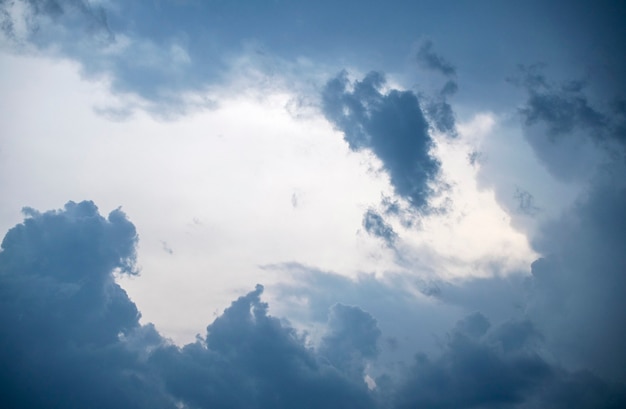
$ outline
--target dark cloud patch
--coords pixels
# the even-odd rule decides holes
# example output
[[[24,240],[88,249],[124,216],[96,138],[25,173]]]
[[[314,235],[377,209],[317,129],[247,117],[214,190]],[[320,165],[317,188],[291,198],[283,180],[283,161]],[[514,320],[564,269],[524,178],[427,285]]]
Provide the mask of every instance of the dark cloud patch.
[[[600,167],[618,158],[623,161],[626,156],[626,145],[624,136],[625,122],[623,112],[620,107],[620,98],[608,98],[600,85],[602,81],[591,77],[585,80],[553,82],[544,74],[545,67],[539,64],[528,66],[520,66],[520,75],[508,81],[526,90],[528,97],[524,104],[519,110],[523,123],[525,136],[537,155],[554,176],[567,181],[586,180]]]
[[[379,355],[379,347],[378,343],[381,336],[381,332],[376,321],[370,314],[358,307],[339,304],[335,304],[330,310],[327,329],[318,350],[320,355],[329,360],[335,367],[340,369],[345,373],[356,379],[363,379],[365,375],[365,362],[374,360]]]
[[[420,47],[417,53],[417,60],[419,64],[428,69],[434,70],[448,77],[452,77],[456,76],[456,67],[434,51],[434,47],[432,41],[425,41]]]
[[[608,125],[608,119],[598,110],[591,105],[587,97],[583,92],[585,85],[582,81],[572,81],[557,85],[550,84],[536,65],[529,68],[522,67],[524,77],[518,82],[525,86],[529,94],[526,104],[520,111],[526,125],[532,125],[538,123],[546,124],[549,134],[553,137],[569,133],[578,128],[598,132]]]
[[[303,338],[293,329],[267,313],[268,306],[259,299],[264,287],[258,285],[256,290],[234,301],[228,309],[207,328],[206,338],[180,349],[173,347],[157,350],[151,360],[159,368],[168,388],[180,399],[196,407],[247,408],[318,408],[373,407],[373,403],[363,379],[348,379],[342,371],[318,358],[314,351],[306,347]],[[352,339],[353,342],[335,344],[332,335],[325,344],[327,356],[339,356],[334,346],[351,356],[353,351],[358,354],[369,353],[362,340]],[[340,316],[331,320],[334,333],[345,333],[341,326],[363,323],[363,315],[357,316],[354,323],[349,322],[353,317],[344,317],[344,311],[339,311]]]
[[[523,402],[527,394],[542,384],[551,374],[551,367],[535,353],[525,350],[525,340],[532,336],[533,330],[532,325],[524,324],[497,328],[493,331],[487,332],[489,324],[484,317],[474,314],[460,322],[450,334],[444,346],[441,356],[433,360],[423,355],[418,355],[408,374],[405,382],[396,393],[396,408],[424,407],[435,408],[510,407]],[[505,348],[506,338],[513,338],[523,336],[519,343]]]
[[[370,209],[364,214],[362,224],[366,231],[370,234],[383,240],[388,247],[393,247],[398,237],[392,226],[387,223],[380,214],[374,210]]]
[[[137,274],[134,266],[137,235],[134,227],[119,209],[110,213],[105,220],[92,202],[69,202],[63,210],[41,213],[26,207],[26,220],[9,231],[2,242],[0,257],[0,324],[3,329],[0,333],[0,375],[3,391],[0,401],[2,407],[53,407],[76,408],[148,407],[163,408],[173,407],[145,367],[139,353],[125,347],[123,339],[137,338],[139,332],[144,331],[138,322],[140,314],[123,289],[115,282],[113,274]]]
[[[456,118],[453,110],[447,99],[457,93],[458,89],[458,85],[456,81],[456,68],[439,54],[435,52],[432,41],[425,41],[420,47],[417,53],[417,60],[420,66],[428,70],[434,71],[445,76],[447,80],[439,92],[439,95],[432,100],[425,104],[426,112],[435,129],[440,132],[445,133],[453,137],[457,136],[455,125],[456,123]]]
[[[137,274],[134,266],[137,235],[134,227],[119,209],[104,218],[92,202],[70,203],[62,210],[42,213],[25,208],[26,220],[9,231],[3,240],[0,261],[0,376],[4,391],[0,399],[1,407],[131,408],[218,407],[230,408],[355,407],[364,408],[373,407],[373,400],[362,376],[353,376],[352,368],[362,368],[357,359],[374,359],[379,333],[372,316],[355,307],[337,306],[332,310],[322,358],[306,344],[306,339],[287,324],[268,315],[268,306],[261,301],[262,286],[235,301],[209,326],[205,337],[179,349],[162,338],[151,323],[141,327],[137,308],[115,281],[114,274]],[[351,356],[350,367],[347,361],[334,362],[345,354]]]
[[[433,123],[436,130],[440,132],[445,133],[451,136],[457,136],[455,125],[456,121],[455,115],[451,105],[443,97],[440,100],[429,103],[426,109],[430,119]]]
[[[429,197],[433,192],[432,186],[439,174],[440,162],[429,154],[434,142],[429,134],[428,125],[420,106],[417,96],[411,91],[391,90],[387,92],[383,90],[386,82],[384,76],[378,72],[371,72],[360,81],[350,82],[346,72],[342,72],[326,84],[322,94],[322,105],[324,114],[328,120],[344,133],[344,138],[352,150],[357,151],[367,149],[373,152],[381,161],[397,194],[409,201],[414,208],[427,210]]]
[[[468,308],[483,310],[503,309],[484,298],[497,287],[486,280],[475,285],[485,289],[474,301],[462,283],[456,292],[442,282],[426,303],[414,297],[418,284],[408,276],[392,276],[384,283],[372,276],[362,276],[358,281],[296,265],[282,267],[303,273],[301,286],[283,286],[289,297],[305,298],[316,321],[324,324],[319,343],[312,345],[309,338],[286,321],[270,316],[261,286],[234,301],[195,341],[180,348],[163,339],[152,324],[140,325],[138,309],[114,279],[116,274],[136,274],[135,251],[138,233],[119,208],[102,218],[93,202],[68,203],[63,210],[42,213],[26,207],[26,220],[5,234],[0,259],[0,371],[4,392],[0,398],[1,407],[132,408],[218,407],[227,408],[394,408],[417,407],[447,408],[482,407],[522,408],[541,407],[622,407],[626,397],[624,384],[610,383],[589,372],[568,372],[547,359],[558,347],[568,348],[553,334],[579,323],[581,332],[568,333],[610,353],[616,369],[623,358],[618,352],[624,335],[606,328],[619,326],[621,283],[616,277],[625,265],[621,249],[625,218],[616,216],[626,195],[600,191],[578,209],[579,226],[593,225],[585,242],[572,231],[560,232],[571,239],[552,244],[554,256],[533,264],[532,295],[526,315],[492,324],[484,313],[465,314]],[[570,255],[572,249],[584,254],[585,248],[607,259],[590,265]],[[437,346],[411,360],[401,359],[403,351],[424,351],[425,342],[412,334],[437,341]],[[580,265],[598,272],[593,278],[595,287],[570,268]],[[588,363],[595,371],[598,355],[583,347],[575,352],[591,353]],[[602,324],[585,320],[600,320],[608,310],[615,313]],[[376,387],[370,391],[364,375],[375,377]],[[442,337],[435,335],[453,322],[457,324]],[[579,301],[580,284],[588,291]],[[542,306],[541,296],[555,303]],[[585,340],[584,330],[595,334]],[[609,294],[609,282],[616,288]],[[560,319],[566,326],[554,326]],[[576,319],[560,316],[561,311]]]

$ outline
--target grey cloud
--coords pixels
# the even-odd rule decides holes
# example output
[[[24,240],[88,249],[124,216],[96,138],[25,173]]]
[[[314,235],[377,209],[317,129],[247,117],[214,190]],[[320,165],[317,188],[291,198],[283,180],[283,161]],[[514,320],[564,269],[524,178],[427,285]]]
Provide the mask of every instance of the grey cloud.
[[[520,188],[516,188],[514,195],[514,199],[518,202],[518,207],[517,209],[520,213],[532,216],[536,214],[541,209],[535,205],[534,196],[529,192]]]
[[[362,224],[366,231],[370,234],[382,239],[388,247],[393,247],[398,237],[392,226],[387,223],[380,214],[370,208],[364,215]]]
[[[137,237],[134,227],[120,210],[112,211],[106,219],[99,215],[93,202],[69,203],[62,210],[40,213],[32,209],[25,208],[26,220],[9,231],[2,242],[0,257],[0,324],[3,329],[0,333],[0,377],[4,392],[0,398],[0,407],[54,407],[77,408],[146,407],[165,408],[173,406],[151,377],[138,353],[126,348],[122,340],[142,330],[138,321],[140,314],[125,292],[114,280],[113,273],[136,274],[134,266]]]
[[[431,359],[423,355],[418,355],[405,380],[395,395],[396,403],[394,407],[399,408],[420,407],[441,408],[510,407],[525,401],[527,395],[542,384],[551,374],[551,367],[534,352],[524,350],[524,341],[514,348],[502,348],[503,337],[522,336],[527,339],[533,331],[532,325],[500,327],[483,335],[488,325],[484,317],[473,315],[460,322],[458,326],[450,333],[440,356],[435,359]]]
[[[304,340],[295,330],[267,314],[268,305],[260,301],[263,286],[257,286],[256,290],[234,301],[229,308],[208,327],[205,339],[179,349],[175,347],[158,350],[152,358],[152,362],[161,372],[167,386],[177,398],[190,403],[193,407],[254,408],[317,408],[374,407],[363,379],[351,380],[345,377],[341,371],[319,359],[313,351],[305,347]],[[350,353],[353,347],[343,344],[343,352]],[[340,323],[334,322],[335,330],[340,330]],[[326,345],[332,351],[330,339]]]
[[[539,158],[553,175],[565,181],[587,179],[600,167],[611,161],[615,157],[626,159],[626,145],[623,131],[625,121],[619,102],[605,98],[604,92],[600,90],[599,81],[591,78],[585,81],[566,81],[555,83],[549,80],[544,73],[545,68],[541,65],[520,66],[521,75],[508,81],[526,90],[528,97],[519,112],[523,121],[525,136]]]
[[[92,202],[68,203],[63,210],[42,213],[26,208],[27,219],[9,231],[3,240],[0,255],[0,323],[4,329],[0,334],[0,379],[6,389],[0,398],[1,407],[128,408],[173,408],[180,403],[188,407],[280,408],[303,407],[373,407],[373,400],[362,378],[351,378],[346,368],[335,366],[305,345],[305,339],[286,323],[268,315],[268,306],[260,300],[262,286],[235,301],[209,326],[205,337],[182,348],[175,347],[162,338],[151,324],[140,326],[138,309],[114,280],[114,274],[137,274],[134,265],[137,235],[134,227],[120,210],[114,210],[105,220]],[[377,339],[375,321],[364,311],[337,306],[333,311],[324,351],[327,356],[340,356],[335,349],[372,359]],[[361,326],[366,339],[355,338],[343,344],[341,337],[348,334],[352,325]]]
[[[434,51],[432,41],[425,41],[420,47],[417,53],[417,59],[420,64],[426,68],[434,70],[448,77],[452,77],[456,76],[456,67]]]
[[[616,363],[622,359],[615,348],[623,343],[618,332],[602,331],[605,326],[585,319],[602,320],[596,313],[585,315],[584,304],[601,303],[596,297],[603,294],[605,305],[591,305],[600,312],[621,311],[620,291],[607,295],[608,283],[622,283],[616,278],[623,260],[594,279],[599,291],[573,304],[568,297],[580,290],[579,283],[592,288],[573,271],[569,286],[553,276],[571,267],[557,253],[551,261],[539,261],[533,266],[532,295],[527,317],[505,319],[495,325],[482,313],[467,314],[470,307],[488,311],[499,308],[497,303],[470,301],[471,285],[460,283],[455,293],[449,285],[439,284],[440,291],[422,301],[414,296],[415,286],[424,285],[403,276],[392,276],[384,283],[372,276],[363,276],[357,281],[293,264],[281,266],[287,273],[300,271],[301,285],[285,285],[274,289],[308,300],[308,311],[291,310],[297,319],[311,313],[324,329],[318,345],[312,348],[306,334],[296,331],[292,325],[269,314],[268,304],[262,301],[263,286],[235,300],[194,342],[179,348],[165,340],[151,324],[141,326],[137,308],[115,281],[114,274],[137,274],[134,264],[137,232],[119,208],[104,218],[92,202],[68,203],[63,210],[42,213],[26,207],[26,220],[6,233],[0,254],[0,380],[6,391],[0,398],[2,407],[190,408],[213,407],[233,408],[352,407],[356,408],[453,407],[568,407],[619,407],[624,401],[624,384],[609,383],[590,373],[567,371],[546,358],[545,347],[559,348],[553,333],[561,329],[548,327],[533,312],[547,313],[546,319],[561,319],[558,307],[541,305],[542,294],[574,313],[581,328],[597,332],[590,340],[612,352]],[[604,247],[607,260],[595,266],[607,268],[619,259],[623,220],[615,217],[624,200],[598,193],[596,199],[578,210],[583,222],[597,227],[598,244],[591,251]],[[573,237],[555,248],[581,252],[580,237],[564,231]],[[477,298],[486,298],[499,287],[486,280],[475,285],[486,289]],[[370,391],[363,380],[366,372],[376,378],[376,388]],[[562,295],[554,295],[553,287],[564,289]],[[604,323],[616,323],[617,312]],[[415,351],[426,351],[409,360]],[[609,236],[618,241],[604,243]]]
[[[451,105],[446,101],[444,97],[437,101],[434,101],[428,104],[426,108],[429,118],[434,124],[435,129],[440,132],[445,133],[451,136],[456,136],[456,120],[454,112]]]
[[[450,104],[448,103],[447,98],[453,96],[458,90],[458,85],[456,81],[456,67],[435,52],[432,41],[425,41],[420,47],[417,53],[417,60],[420,66],[439,73],[448,78],[448,79],[439,92],[439,95],[426,104],[426,111],[429,118],[437,131],[453,136],[457,136],[455,127],[456,121],[454,112]]]
[[[368,313],[358,307],[339,304],[335,304],[330,310],[326,334],[322,339],[319,349],[319,354],[329,360],[335,367],[339,368],[356,379],[364,379],[366,360],[374,360],[379,354],[378,342],[381,336],[381,332],[375,319]]]
[[[324,114],[328,120],[344,133],[344,138],[352,150],[357,151],[367,149],[371,151],[382,161],[384,169],[388,172],[392,184],[397,194],[409,201],[414,208],[426,211],[428,207],[428,198],[433,192],[431,184],[435,183],[440,170],[440,162],[429,154],[434,142],[429,134],[428,125],[420,106],[417,96],[410,91],[393,90],[384,93],[385,78],[380,72],[370,72],[363,80],[350,83],[346,72],[342,72],[326,84],[322,94],[322,105]]]
[[[626,355],[622,346],[626,341],[626,323],[622,313],[626,308],[623,292],[626,287],[626,253],[623,248],[626,241],[626,190],[605,185],[600,181],[596,181],[597,186],[590,188],[587,198],[583,199],[559,219],[544,225],[539,236],[533,242],[533,246],[545,257],[532,264],[531,297],[529,307],[529,314],[546,337],[546,341],[558,358],[572,368],[587,368],[607,377],[626,380]]]

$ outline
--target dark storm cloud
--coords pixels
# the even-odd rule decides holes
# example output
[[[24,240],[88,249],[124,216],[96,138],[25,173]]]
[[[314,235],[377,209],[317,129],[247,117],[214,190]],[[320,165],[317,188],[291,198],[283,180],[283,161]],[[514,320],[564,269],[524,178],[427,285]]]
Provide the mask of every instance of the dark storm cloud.
[[[474,314],[459,322],[454,330],[450,333],[441,355],[433,360],[423,355],[418,355],[406,378],[405,382],[395,394],[395,408],[427,407],[432,408],[512,407],[524,401],[528,393],[541,384],[550,375],[551,367],[535,353],[524,348],[534,335],[533,326],[526,323],[511,323],[506,327],[500,327],[488,332],[489,322],[479,314]],[[508,338],[521,337],[518,344],[505,346]]]
[[[380,214],[374,210],[370,209],[364,214],[362,224],[368,233],[382,239],[388,247],[393,247],[398,237],[392,226],[387,223]]]
[[[342,371],[318,358],[314,352],[305,346],[303,338],[292,328],[267,313],[268,306],[260,300],[263,287],[258,285],[256,290],[234,301],[228,309],[207,328],[206,338],[182,348],[171,347],[158,350],[152,357],[152,361],[160,370],[168,388],[178,398],[196,407],[247,408],[318,408],[373,407],[373,403],[362,378],[350,380]],[[337,345],[344,348],[343,352],[350,354],[353,350],[360,354],[359,345],[356,341],[354,345]],[[348,323],[340,316],[339,321],[334,324],[336,331],[341,331],[341,326]],[[328,353],[336,357],[336,352],[331,348]],[[326,345],[331,347],[332,339]]]
[[[137,274],[134,266],[137,235],[134,227],[119,209],[103,218],[92,202],[68,203],[63,210],[42,213],[25,208],[26,220],[6,233],[0,256],[0,377],[4,390],[0,400],[3,407],[128,408],[220,407],[225,408],[399,408],[421,406],[437,408],[466,407],[568,407],[620,407],[624,402],[624,385],[608,383],[587,372],[568,372],[548,363],[540,353],[544,336],[531,320],[513,319],[494,326],[480,313],[471,314],[458,322],[439,345],[441,349],[420,355],[409,365],[378,365],[375,390],[369,390],[364,380],[368,368],[375,368],[383,353],[402,349],[421,350],[405,338],[384,335],[393,323],[432,337],[433,323],[444,328],[456,313],[445,312],[445,306],[417,302],[402,279],[393,286],[383,285],[372,276],[358,285],[344,277],[310,272],[310,283],[290,296],[325,294],[325,299],[310,297],[311,306],[326,325],[318,346],[311,348],[305,334],[296,331],[291,325],[268,314],[268,305],[261,300],[262,286],[235,301],[207,327],[206,335],[183,347],[174,346],[160,336],[152,324],[140,325],[137,307],[115,281],[114,274]],[[555,267],[551,263],[534,267],[535,280],[544,280]],[[358,303],[370,299],[368,310],[336,301],[350,297]],[[621,222],[609,224],[614,236],[626,231]],[[593,216],[611,218],[612,212],[604,208]],[[613,299],[610,308],[621,307],[620,301]],[[547,284],[535,282],[535,287],[550,288]],[[444,301],[445,288],[436,295]],[[540,306],[537,294],[533,306]],[[600,222],[603,231],[610,227]]]
[[[141,361],[138,353],[125,348],[120,339],[135,338],[142,329],[139,324],[139,312],[113,277],[113,273],[134,274],[135,247],[137,236],[134,227],[120,210],[112,211],[106,219],[99,215],[93,202],[68,203],[63,210],[41,213],[25,208],[27,219],[9,231],[2,242],[0,257],[0,341],[0,376],[3,387],[0,407],[24,407],[104,408],[121,407],[172,407]]]
[[[62,210],[42,213],[26,208],[27,219],[9,231],[3,240],[0,255],[0,366],[0,378],[4,392],[0,398],[1,407],[128,408],[170,408],[180,401],[191,407],[257,408],[328,407],[373,407],[373,402],[362,375],[355,377],[354,369],[365,367],[358,361],[375,357],[378,333],[376,323],[367,313],[355,307],[337,306],[333,309],[322,357],[305,345],[305,339],[287,324],[267,314],[268,305],[260,301],[262,287],[238,299],[208,327],[206,337],[182,348],[169,345],[151,325],[141,326],[136,306],[114,280],[114,274],[137,274],[134,266],[137,235],[134,227],[120,210],[114,210],[105,220],[92,202],[69,203]],[[354,358],[337,366],[330,364],[344,353]],[[344,338],[357,328],[361,328],[357,338]]]
[[[327,119],[344,134],[344,138],[352,150],[357,151],[367,149],[374,153],[381,161],[397,194],[410,202],[415,209],[427,210],[429,197],[433,192],[432,186],[439,174],[440,162],[429,153],[434,143],[429,133],[428,124],[421,109],[417,96],[410,91],[391,90],[387,92],[383,91],[386,82],[384,76],[378,72],[371,72],[360,81],[350,82],[346,72],[342,72],[326,84],[322,94],[322,102],[323,112]]]

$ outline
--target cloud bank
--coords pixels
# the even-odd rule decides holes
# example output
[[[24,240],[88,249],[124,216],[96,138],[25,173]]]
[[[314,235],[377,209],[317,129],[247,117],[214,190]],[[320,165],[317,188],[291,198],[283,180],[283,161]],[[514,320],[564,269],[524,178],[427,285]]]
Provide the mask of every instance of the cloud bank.
[[[194,343],[179,347],[160,336],[152,324],[141,325],[137,307],[115,281],[116,274],[138,274],[134,264],[137,235],[133,225],[118,208],[105,219],[92,202],[68,203],[63,210],[41,212],[25,208],[26,220],[6,233],[0,254],[1,299],[0,375],[7,392],[0,398],[4,407],[66,407],[201,408],[206,407],[245,408],[329,407],[380,408],[430,407],[434,408],[485,407],[556,407],[569,402],[580,407],[621,407],[626,401],[624,386],[604,381],[591,373],[565,370],[546,354],[541,329],[529,319],[509,319],[493,326],[482,313],[469,314],[448,331],[437,353],[415,355],[414,361],[393,370],[379,370],[367,384],[365,378],[379,356],[384,335],[375,317],[359,307],[336,303],[329,308],[320,341],[312,344],[306,334],[268,313],[268,304],[262,301],[262,285],[234,301]],[[541,267],[535,266],[535,279],[541,279]]]

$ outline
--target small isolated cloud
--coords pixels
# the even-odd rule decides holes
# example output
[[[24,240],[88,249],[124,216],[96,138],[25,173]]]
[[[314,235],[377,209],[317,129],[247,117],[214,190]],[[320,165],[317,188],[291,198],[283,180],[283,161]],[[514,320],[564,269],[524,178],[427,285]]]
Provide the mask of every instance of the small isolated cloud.
[[[322,94],[323,113],[330,122],[344,134],[344,138],[353,151],[369,150],[381,160],[396,193],[408,201],[416,209],[424,211],[428,209],[428,200],[433,191],[432,185],[436,182],[440,169],[440,162],[430,154],[434,140],[430,137],[428,124],[421,109],[418,98],[413,92],[396,90],[385,91],[386,80],[380,72],[370,72],[360,81],[351,82],[348,78],[348,74],[344,71],[327,83]]]
[[[372,209],[370,209],[363,215],[363,226],[368,233],[383,240],[388,247],[393,247],[398,237],[392,226],[387,223],[379,213]]]

